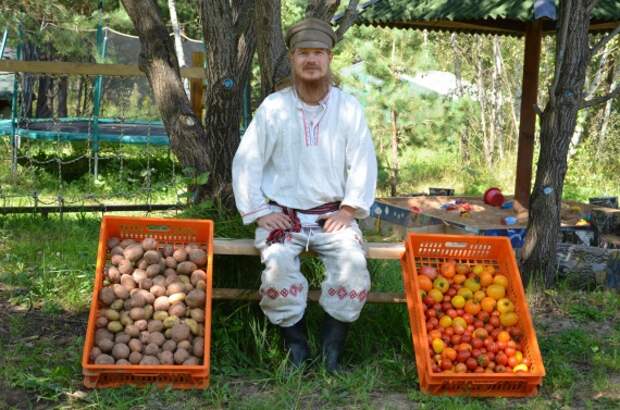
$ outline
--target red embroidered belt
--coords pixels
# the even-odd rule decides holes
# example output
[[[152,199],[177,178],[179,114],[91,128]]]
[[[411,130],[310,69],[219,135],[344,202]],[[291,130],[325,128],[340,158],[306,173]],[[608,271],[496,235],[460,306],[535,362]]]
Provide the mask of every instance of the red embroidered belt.
[[[284,243],[286,236],[292,232],[301,232],[301,223],[296,213],[320,215],[337,211],[340,206],[340,201],[327,203],[307,210],[302,210],[286,207],[279,204],[274,201],[270,201],[270,205],[275,205],[282,208],[282,212],[290,218],[291,222],[291,227],[287,229],[275,229],[271,231],[266,241],[268,245],[275,243]]]

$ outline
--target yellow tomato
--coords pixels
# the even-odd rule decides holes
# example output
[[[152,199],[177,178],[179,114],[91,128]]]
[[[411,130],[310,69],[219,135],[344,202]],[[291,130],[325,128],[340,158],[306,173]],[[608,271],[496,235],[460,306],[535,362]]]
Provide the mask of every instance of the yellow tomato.
[[[489,286],[488,286],[486,292],[488,296],[496,300],[498,300],[505,297],[505,288],[502,286],[498,284],[493,284]]]
[[[497,275],[495,275],[493,279],[493,282],[502,286],[505,288],[509,287],[508,286],[508,279],[506,276],[499,274]]]

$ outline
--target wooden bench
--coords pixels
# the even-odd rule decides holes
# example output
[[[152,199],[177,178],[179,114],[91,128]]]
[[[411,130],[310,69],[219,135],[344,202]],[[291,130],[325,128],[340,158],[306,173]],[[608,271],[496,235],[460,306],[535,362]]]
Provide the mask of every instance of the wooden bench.
[[[254,241],[251,239],[235,239],[215,238],[214,243],[214,254],[219,255],[234,255],[259,256],[259,252],[254,246]],[[404,251],[404,245],[401,243],[386,243],[370,242],[365,244],[368,259],[399,260]],[[260,299],[258,289],[213,288],[211,297],[215,300],[229,299],[236,300],[245,300],[256,301]],[[368,303],[406,303],[405,295],[401,292],[370,292],[367,299]],[[316,290],[309,291],[308,299],[317,302],[320,296],[320,291]]]

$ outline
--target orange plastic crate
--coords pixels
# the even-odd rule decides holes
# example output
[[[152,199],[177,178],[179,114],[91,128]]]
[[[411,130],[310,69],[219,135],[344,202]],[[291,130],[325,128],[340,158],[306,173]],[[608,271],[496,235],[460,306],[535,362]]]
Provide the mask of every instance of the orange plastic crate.
[[[401,259],[405,289],[416,362],[421,390],[427,393],[438,395],[496,397],[516,397],[531,396],[536,394],[545,374],[543,363],[531,317],[528,309],[520,274],[509,239],[505,237],[490,237],[455,235],[417,234],[409,233],[405,244],[406,250]],[[529,372],[507,373],[438,373],[432,371],[428,338],[417,276],[417,269],[424,265],[433,266],[439,270],[439,264],[452,258],[459,263],[480,263],[494,266],[497,271],[507,276],[509,281],[507,295],[515,304],[515,310],[519,316],[519,325],[523,333],[522,343],[524,356],[528,358],[531,364]]]
[[[101,225],[99,239],[95,281],[82,359],[84,385],[89,388],[114,387],[129,385],[143,386],[152,384],[183,389],[198,388],[205,388],[209,385],[210,365],[211,320],[213,244],[213,221],[206,220],[172,219],[104,216]],[[209,254],[205,270],[207,279],[206,284],[203,363],[199,365],[100,365],[89,362],[89,354],[94,344],[95,324],[99,307],[99,293],[103,285],[104,267],[109,256],[106,244],[110,237],[140,240],[149,237],[155,238],[162,244],[178,244],[197,243]]]

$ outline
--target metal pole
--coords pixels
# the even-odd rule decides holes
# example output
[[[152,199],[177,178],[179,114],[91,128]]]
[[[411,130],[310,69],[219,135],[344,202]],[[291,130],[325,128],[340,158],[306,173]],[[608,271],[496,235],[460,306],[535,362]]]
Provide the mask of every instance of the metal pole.
[[[13,92],[11,100],[11,145],[12,153],[11,168],[12,176],[15,176],[17,169],[17,149],[16,132],[17,126],[16,122],[17,118],[17,96],[19,89],[18,75],[14,73],[14,79]],[[16,58],[17,60],[21,59],[21,51],[22,45],[20,41],[17,48]],[[21,25],[20,27],[20,38],[21,40]],[[3,49],[4,47],[4,40],[3,42]],[[7,33],[5,30],[5,34]]]
[[[100,115],[103,77],[99,75],[96,80],[94,93],[93,96],[93,112],[92,119],[93,141],[92,148],[94,160],[94,178],[97,179],[98,175],[98,164],[99,142],[99,133],[98,120]],[[98,54],[101,61],[105,58],[108,37],[107,32],[103,30],[102,18],[103,8],[103,1],[99,1],[99,20],[97,28],[97,42]]]
[[[8,29],[5,29],[3,33],[2,39],[0,43],[0,60],[2,57],[6,46],[8,35]]]

